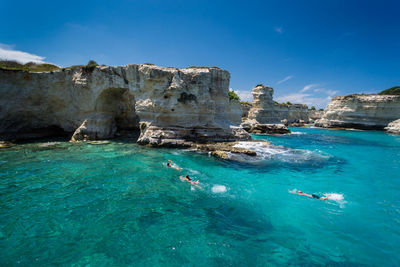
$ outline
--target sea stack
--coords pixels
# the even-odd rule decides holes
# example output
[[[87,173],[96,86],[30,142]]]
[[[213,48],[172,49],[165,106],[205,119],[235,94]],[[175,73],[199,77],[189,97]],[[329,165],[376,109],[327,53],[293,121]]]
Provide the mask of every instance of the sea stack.
[[[297,104],[279,104],[273,100],[274,89],[272,88],[261,84],[252,89],[253,101],[250,109],[249,109],[247,117],[242,124],[243,128],[250,132],[257,133],[289,133],[290,131],[283,123],[287,124],[303,122],[301,123],[308,122],[308,110],[307,105]]]
[[[348,96],[340,96],[334,97],[327,107],[321,119],[317,120],[315,126],[327,128],[350,128],[370,130],[382,130],[391,122],[400,118],[400,95],[350,95]]]
[[[231,110],[228,97],[230,75],[228,71],[213,67],[197,67],[182,69],[160,67],[148,64],[112,67],[108,66],[80,67],[50,72],[35,72],[0,70],[0,92],[2,96],[0,100],[0,139],[5,140],[15,140],[65,134],[71,136],[72,141],[104,139],[112,138],[117,135],[140,133],[138,143],[156,146],[186,146],[186,142],[231,141],[251,139],[249,135],[238,125],[238,121],[231,122],[232,116],[227,116],[227,110]],[[235,113],[241,114],[241,110]]]

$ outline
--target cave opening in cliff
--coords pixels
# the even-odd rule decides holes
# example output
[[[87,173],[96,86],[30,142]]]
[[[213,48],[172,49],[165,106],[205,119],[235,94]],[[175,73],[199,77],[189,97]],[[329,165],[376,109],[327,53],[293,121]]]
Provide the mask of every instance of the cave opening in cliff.
[[[139,128],[139,118],[135,111],[135,99],[131,92],[130,92],[128,88],[109,88],[101,92],[99,96],[96,101],[95,111],[98,113],[103,113],[107,115],[112,115],[111,118],[115,119],[116,128],[117,128],[115,136],[118,137],[128,137],[136,141],[139,136],[140,131]]]

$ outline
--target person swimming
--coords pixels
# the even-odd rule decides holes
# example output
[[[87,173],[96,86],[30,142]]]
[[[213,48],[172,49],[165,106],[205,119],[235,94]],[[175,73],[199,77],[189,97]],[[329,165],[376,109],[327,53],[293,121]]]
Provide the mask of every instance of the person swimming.
[[[180,176],[180,178],[182,181],[186,181],[193,185],[194,185],[200,188],[199,184],[198,186],[199,181],[197,180],[198,181],[194,181],[188,176],[190,175],[185,175],[187,176],[182,177],[184,176]]]
[[[167,160],[170,162],[167,163],[167,167],[169,167],[180,171],[183,169],[181,168],[176,165],[170,160]]]
[[[318,199],[325,200],[329,198],[329,194],[326,194],[325,197],[321,197],[317,195],[313,194],[308,194],[303,192],[299,190],[298,191],[294,190],[294,191],[290,193],[306,196],[312,198]]]

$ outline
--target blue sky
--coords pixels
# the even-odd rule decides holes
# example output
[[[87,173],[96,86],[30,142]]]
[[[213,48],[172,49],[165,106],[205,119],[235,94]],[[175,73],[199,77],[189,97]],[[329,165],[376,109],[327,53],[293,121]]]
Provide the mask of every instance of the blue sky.
[[[332,96],[354,93],[373,93],[400,84],[400,0],[362,1],[341,0],[297,1],[217,1],[171,1],[167,0],[139,1],[110,1],[106,0],[88,1],[16,1],[0,0],[2,23],[0,30],[0,57],[11,57],[46,61],[62,66],[85,64],[92,58],[100,64],[117,65],[148,63],[164,66],[184,67],[191,66],[218,66],[231,72],[231,87],[245,100],[251,100],[250,90],[257,84],[261,83],[272,86],[275,90],[275,97],[279,102],[288,101],[324,107]]]

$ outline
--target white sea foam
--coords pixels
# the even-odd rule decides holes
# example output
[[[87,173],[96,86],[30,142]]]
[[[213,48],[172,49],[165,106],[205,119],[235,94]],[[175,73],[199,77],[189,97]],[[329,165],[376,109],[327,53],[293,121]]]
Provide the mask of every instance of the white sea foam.
[[[343,201],[344,199],[344,198],[343,194],[331,193],[327,194],[325,194],[328,198],[329,199],[335,201]]]
[[[252,157],[248,156],[243,158],[243,160],[248,161],[251,159],[251,161],[258,160],[275,160],[279,161],[296,163],[300,163],[308,161],[324,161],[330,157],[328,154],[325,154],[320,151],[314,151],[299,149],[294,149],[286,147],[269,144],[262,142],[240,142],[233,147],[240,148],[244,148],[253,150],[257,153],[257,157]],[[233,154],[230,155],[233,157],[239,157],[235,160],[240,160],[240,156]]]
[[[290,134],[295,135],[304,135],[307,133],[303,132],[293,132]]]
[[[198,175],[201,173],[199,171],[192,169],[188,168],[187,170],[193,175]]]
[[[47,147],[57,145],[61,143],[59,142],[47,142],[39,144],[36,146],[43,147]]]
[[[222,185],[214,185],[211,190],[212,190],[213,193],[223,193],[227,191],[227,190],[226,186]]]

